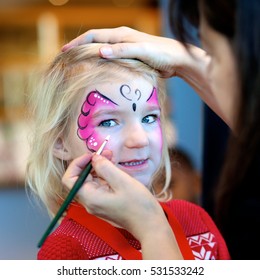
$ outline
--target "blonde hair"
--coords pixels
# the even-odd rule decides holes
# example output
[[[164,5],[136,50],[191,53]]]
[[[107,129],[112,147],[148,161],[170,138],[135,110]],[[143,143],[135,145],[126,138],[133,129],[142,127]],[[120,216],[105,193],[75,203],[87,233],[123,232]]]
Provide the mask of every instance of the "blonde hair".
[[[108,81],[114,78],[120,77],[120,73],[124,72],[127,74],[141,76],[149,80],[158,87],[158,97],[160,105],[162,109],[161,121],[164,141],[163,142],[163,154],[160,168],[153,177],[159,176],[161,169],[166,168],[166,179],[165,186],[159,194],[155,194],[158,199],[166,199],[165,194],[170,181],[170,164],[164,128],[164,104],[166,97],[164,81],[160,79],[158,73],[147,65],[138,60],[130,59],[115,59],[111,60],[103,59],[98,56],[98,51],[101,44],[90,44],[76,47],[66,52],[58,54],[41,77],[30,99],[29,108],[34,125],[30,144],[31,148],[27,164],[26,174],[28,187],[39,197],[46,206],[50,214],[55,214],[58,210],[61,204],[67,195],[68,191],[62,184],[61,179],[67,167],[67,162],[61,160],[54,156],[53,151],[55,144],[61,136],[67,137],[73,119],[75,119],[77,102],[84,92],[86,87],[91,84]]]

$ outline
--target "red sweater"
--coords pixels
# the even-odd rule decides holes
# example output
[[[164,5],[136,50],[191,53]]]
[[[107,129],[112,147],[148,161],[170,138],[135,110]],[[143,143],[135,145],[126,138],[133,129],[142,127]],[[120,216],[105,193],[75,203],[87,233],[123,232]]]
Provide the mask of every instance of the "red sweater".
[[[74,204],[70,206],[67,214],[55,231],[48,237],[41,248],[38,253],[38,259],[59,260],[65,259],[70,260],[76,259],[87,260],[104,259],[102,260],[121,259],[141,259],[141,247],[139,242],[130,233],[123,229],[113,227],[108,223],[92,215],[88,214],[83,207]],[[173,200],[162,204],[175,235],[181,249],[190,251],[194,259],[204,260],[205,259],[230,259],[229,253],[224,240],[210,216],[199,206],[183,200]],[[186,258],[190,259],[189,251]]]

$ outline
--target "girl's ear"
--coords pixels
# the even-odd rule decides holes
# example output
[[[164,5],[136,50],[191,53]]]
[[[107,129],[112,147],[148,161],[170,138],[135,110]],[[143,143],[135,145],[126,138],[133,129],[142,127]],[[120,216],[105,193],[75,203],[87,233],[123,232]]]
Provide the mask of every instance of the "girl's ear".
[[[66,144],[63,139],[64,138],[59,137],[56,142],[54,146],[53,153],[54,156],[62,160],[70,160],[72,159],[70,151],[66,148]]]

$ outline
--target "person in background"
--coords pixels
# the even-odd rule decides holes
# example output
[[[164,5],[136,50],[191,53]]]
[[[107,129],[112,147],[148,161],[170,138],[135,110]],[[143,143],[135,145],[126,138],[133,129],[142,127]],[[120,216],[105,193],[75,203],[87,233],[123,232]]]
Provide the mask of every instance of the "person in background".
[[[218,184],[216,198],[216,221],[227,243],[232,259],[246,260],[259,259],[260,245],[259,241],[260,231],[260,119],[260,42],[259,38],[260,22],[260,0],[249,1],[243,0],[171,0],[169,8],[170,23],[176,39],[154,36],[125,27],[111,29],[89,30],[63,47],[63,52],[77,45],[95,42],[104,42],[108,45],[99,50],[100,57],[109,58],[136,58],[142,60],[160,72],[162,77],[168,78],[176,76],[183,79],[192,86],[206,104],[229,126],[232,131],[229,136],[225,158]],[[105,159],[99,157],[95,165],[96,172],[104,177],[109,183],[112,191],[102,193],[103,198],[96,202],[93,195],[88,198],[88,206],[92,212],[101,216],[105,213],[112,219],[125,224],[131,223],[133,229],[138,232],[141,226],[139,219],[134,220],[127,215],[115,211],[115,207],[123,198],[123,194],[130,196],[130,186],[127,178],[121,177],[122,189],[117,188],[118,177],[108,178],[108,172],[113,173],[113,166]],[[149,226],[150,217],[158,210],[156,201],[147,196],[136,205],[132,206],[145,216],[147,222],[143,227]],[[170,239],[160,230],[161,226],[150,237],[143,231],[143,243],[147,245],[154,237],[163,242],[170,244]],[[150,252],[152,256],[161,256],[162,252],[159,247]],[[131,184],[131,196],[138,195],[138,187]],[[194,39],[194,26],[199,36]],[[200,38],[201,48],[194,43]],[[125,207],[130,208],[125,198]],[[159,216],[157,222],[163,224]],[[146,211],[148,204],[150,211]],[[169,244],[168,254],[171,247]]]

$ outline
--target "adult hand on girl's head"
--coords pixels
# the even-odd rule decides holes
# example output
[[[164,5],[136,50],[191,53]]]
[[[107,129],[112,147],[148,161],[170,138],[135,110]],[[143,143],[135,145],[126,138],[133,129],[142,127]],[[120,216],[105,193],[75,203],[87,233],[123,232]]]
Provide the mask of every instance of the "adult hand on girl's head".
[[[119,28],[105,29],[93,29],[86,32],[76,38],[67,44],[63,46],[62,51],[65,51],[76,46],[91,43],[109,43],[100,49],[100,56],[107,58],[135,58],[143,61],[159,71],[164,78],[168,78],[176,75],[176,70],[187,62],[187,52],[183,45],[177,41],[172,39],[152,35],[132,29],[128,27],[117,27]]]

